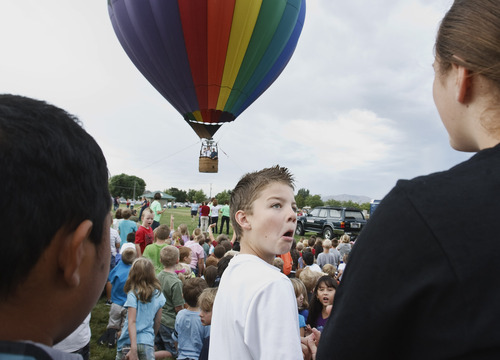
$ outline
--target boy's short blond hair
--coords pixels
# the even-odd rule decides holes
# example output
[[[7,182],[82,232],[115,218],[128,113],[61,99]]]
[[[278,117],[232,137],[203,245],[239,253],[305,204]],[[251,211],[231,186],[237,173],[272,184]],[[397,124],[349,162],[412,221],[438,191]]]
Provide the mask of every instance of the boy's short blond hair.
[[[312,293],[316,285],[318,280],[322,275],[322,273],[316,271],[312,271],[308,266],[301,271],[299,278],[303,283],[307,289],[308,293]]]
[[[328,249],[332,248],[332,241],[328,239],[327,239],[323,241],[322,245],[323,247]]]
[[[206,312],[211,312],[213,307],[218,288],[211,287],[213,288],[207,288],[203,290],[198,299],[198,307],[202,310]]]
[[[179,259],[179,251],[176,247],[171,245],[166,245],[168,246],[163,247],[160,252],[160,261],[162,265],[166,268],[171,267],[178,263]]]
[[[170,232],[170,228],[166,225],[165,224],[158,226],[154,231],[155,240],[156,239],[161,240],[165,240],[169,238]]]
[[[251,173],[248,173],[242,177],[234,189],[231,194],[230,207],[230,212],[231,222],[237,237],[242,238],[243,232],[241,226],[237,223],[235,215],[240,210],[248,214],[252,214],[254,201],[259,197],[261,192],[268,186],[274,183],[281,183],[289,186],[294,190],[294,181],[293,177],[287,168],[276,165],[276,166]]]
[[[273,261],[273,265],[279,269],[280,269],[281,272],[283,272],[284,260],[279,257],[275,257]]]
[[[350,243],[350,236],[347,234],[343,234],[340,239],[341,242],[344,243]]]
[[[121,262],[122,260],[124,264],[130,265],[133,263],[137,256],[137,254],[136,250],[131,248],[126,248],[121,255]]]
[[[151,208],[147,207],[149,208],[144,209],[144,210],[141,216],[141,219],[145,219],[144,218],[147,213],[153,214],[154,216],[153,210],[152,212]]]
[[[330,276],[333,277],[335,277],[336,273],[336,269],[334,265],[330,264],[325,264],[322,269],[323,273],[325,273]]]

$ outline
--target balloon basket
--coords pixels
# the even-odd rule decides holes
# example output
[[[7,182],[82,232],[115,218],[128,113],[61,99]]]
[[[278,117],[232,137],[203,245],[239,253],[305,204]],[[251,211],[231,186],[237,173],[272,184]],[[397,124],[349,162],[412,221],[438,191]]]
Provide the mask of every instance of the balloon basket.
[[[199,160],[199,172],[206,173],[217,173],[218,171],[218,159],[212,159],[209,157],[200,157]]]

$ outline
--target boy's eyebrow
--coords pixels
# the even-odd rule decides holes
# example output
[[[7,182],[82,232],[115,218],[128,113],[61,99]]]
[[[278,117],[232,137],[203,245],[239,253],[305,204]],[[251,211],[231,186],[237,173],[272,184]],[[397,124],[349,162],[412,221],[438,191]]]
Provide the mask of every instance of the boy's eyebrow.
[[[270,196],[267,200],[273,200],[288,201],[284,198],[279,196],[275,196],[274,195]],[[296,201],[294,201],[293,200],[292,205],[296,205]]]

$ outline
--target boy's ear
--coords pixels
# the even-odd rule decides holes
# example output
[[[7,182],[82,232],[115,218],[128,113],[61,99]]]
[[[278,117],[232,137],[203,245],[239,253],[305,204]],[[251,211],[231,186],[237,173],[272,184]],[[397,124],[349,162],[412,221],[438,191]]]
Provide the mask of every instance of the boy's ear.
[[[80,282],[80,266],[83,260],[85,253],[84,244],[85,240],[89,238],[93,225],[90,220],[84,220],[74,231],[68,234],[61,234],[62,238],[62,244],[58,259],[59,266],[62,271],[64,280],[69,286],[74,287],[78,286]]]
[[[251,230],[251,224],[248,218],[246,213],[242,210],[238,210],[235,215],[236,222],[241,226],[243,230]]]

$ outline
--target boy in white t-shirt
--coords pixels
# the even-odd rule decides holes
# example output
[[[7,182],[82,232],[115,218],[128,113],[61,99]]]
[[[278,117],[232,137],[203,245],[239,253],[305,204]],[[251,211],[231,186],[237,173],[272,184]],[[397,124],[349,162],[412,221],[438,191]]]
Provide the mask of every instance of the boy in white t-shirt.
[[[231,194],[231,221],[241,244],[240,254],[232,259],[222,277],[213,309],[209,353],[209,359],[302,359],[296,300],[293,287],[289,279],[272,265],[275,256],[290,251],[296,225],[296,206],[293,190],[293,178],[286,168],[277,166],[245,175],[239,182]]]

